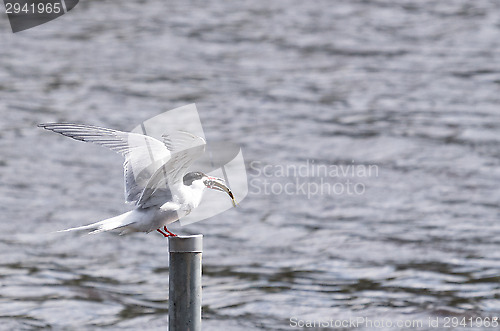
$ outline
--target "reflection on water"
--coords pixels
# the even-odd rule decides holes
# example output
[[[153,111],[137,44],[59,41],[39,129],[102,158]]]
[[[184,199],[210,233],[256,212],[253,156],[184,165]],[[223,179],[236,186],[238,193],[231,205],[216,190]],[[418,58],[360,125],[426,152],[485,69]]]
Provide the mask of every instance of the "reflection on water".
[[[42,328],[67,329],[164,329],[167,322],[168,259],[166,241],[154,234],[82,236],[52,233],[57,230],[88,223],[123,213],[121,158],[101,148],[54,137],[35,127],[38,122],[73,121],[126,130],[163,111],[196,101],[208,141],[229,140],[242,145],[250,181],[270,183],[278,192],[258,192],[250,185],[250,195],[236,208],[215,218],[176,229],[182,233],[205,234],[203,312],[205,330],[290,329],[290,318],[324,320],[354,317],[425,320],[429,317],[491,317],[500,315],[499,191],[500,83],[500,5],[490,1],[422,2],[363,1],[209,2],[200,7],[197,2],[149,0],[117,6],[113,1],[81,2],[71,13],[39,28],[12,35],[5,20],[0,21],[0,114],[0,173],[2,204],[0,278],[0,315],[7,330]],[[377,165],[377,175],[350,177],[367,189],[360,195],[325,193],[298,194],[295,186],[284,185],[316,182],[345,183],[346,176],[300,176],[257,173],[249,166],[256,161],[263,165]]]

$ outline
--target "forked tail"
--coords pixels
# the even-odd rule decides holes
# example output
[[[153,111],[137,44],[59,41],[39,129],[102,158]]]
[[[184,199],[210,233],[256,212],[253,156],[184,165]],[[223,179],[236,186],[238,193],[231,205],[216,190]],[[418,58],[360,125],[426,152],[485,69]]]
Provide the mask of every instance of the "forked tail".
[[[58,231],[56,232],[64,232],[85,230],[94,229],[88,234],[96,234],[102,232],[116,229],[124,227],[131,224],[135,222],[134,218],[130,216],[132,215],[133,210],[123,214],[104,220],[87,225]]]

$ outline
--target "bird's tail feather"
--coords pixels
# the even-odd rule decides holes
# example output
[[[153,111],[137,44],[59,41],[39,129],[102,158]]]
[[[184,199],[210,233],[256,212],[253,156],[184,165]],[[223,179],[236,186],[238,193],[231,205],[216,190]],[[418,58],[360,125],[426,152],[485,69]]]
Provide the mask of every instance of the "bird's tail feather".
[[[93,229],[89,234],[96,234],[102,232],[117,229],[129,225],[135,221],[132,217],[129,217],[132,212],[132,210],[123,214],[104,220],[87,225],[58,231],[56,232],[62,232],[77,231]]]

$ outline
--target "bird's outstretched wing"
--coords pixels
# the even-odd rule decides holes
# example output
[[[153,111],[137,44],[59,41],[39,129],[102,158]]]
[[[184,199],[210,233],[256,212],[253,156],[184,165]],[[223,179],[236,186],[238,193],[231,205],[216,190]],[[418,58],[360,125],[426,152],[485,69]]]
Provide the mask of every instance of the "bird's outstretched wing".
[[[125,200],[128,202],[140,205],[139,200],[142,200],[143,192],[149,183],[152,176],[161,168],[168,163],[171,158],[171,153],[163,143],[156,139],[148,136],[135,133],[124,132],[100,127],[66,123],[46,123],[38,126],[74,139],[97,144],[108,148],[124,156]],[[171,193],[163,190],[164,199],[168,199],[166,196]]]
[[[163,135],[164,144],[171,153],[170,159],[159,168],[156,171],[151,177],[146,186],[137,204],[145,208],[164,202],[168,194],[177,194],[176,189],[182,184],[184,175],[193,162],[202,155],[205,149],[206,142],[203,138],[184,131],[178,131],[171,134]]]

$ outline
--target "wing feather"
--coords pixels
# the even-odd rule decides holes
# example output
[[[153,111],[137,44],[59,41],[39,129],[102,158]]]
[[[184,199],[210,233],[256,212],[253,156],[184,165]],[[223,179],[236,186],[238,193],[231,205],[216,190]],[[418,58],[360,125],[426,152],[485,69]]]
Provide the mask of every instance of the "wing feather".
[[[95,126],[66,123],[46,123],[38,126],[77,140],[89,142],[106,147],[124,156],[125,160],[123,165],[124,169],[125,191],[125,201],[138,204],[144,189],[147,185],[152,175],[168,161],[172,155],[163,143],[156,139],[148,136],[135,133],[124,132]]]
[[[163,136],[165,144],[172,153],[170,159],[159,168],[156,171],[151,177],[146,186],[138,202],[144,209],[152,205],[158,204],[158,201],[166,201],[165,198],[170,198],[177,193],[174,189],[181,186],[185,174],[193,162],[202,155],[205,149],[206,142],[203,138],[184,131],[177,132]]]

